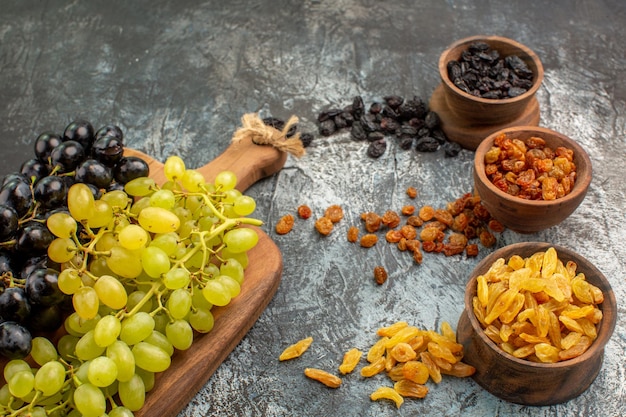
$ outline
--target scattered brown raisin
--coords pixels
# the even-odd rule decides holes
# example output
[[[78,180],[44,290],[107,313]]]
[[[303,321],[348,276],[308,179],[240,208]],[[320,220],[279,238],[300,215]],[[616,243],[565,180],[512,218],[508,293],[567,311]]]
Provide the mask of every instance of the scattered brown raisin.
[[[358,239],[359,231],[357,227],[353,226],[352,226],[348,229],[347,236],[347,240],[352,243],[356,242]]]
[[[401,231],[397,230],[393,229],[395,230],[390,230],[386,233],[385,237],[387,242],[392,243],[398,243],[403,237],[403,235]]]
[[[432,206],[428,206],[421,207],[418,213],[419,217],[424,221],[429,221],[433,219],[435,212],[435,211]]]
[[[387,211],[386,211],[382,217],[382,223],[388,227],[393,229],[399,225],[401,220],[399,216],[395,211],[389,210]]]
[[[504,230],[504,226],[502,223],[495,219],[491,219],[488,223],[488,227],[495,232],[501,232]]]
[[[280,218],[275,227],[276,233],[283,235],[289,233],[292,229],[294,225],[294,219],[293,215],[289,214],[287,214]]]
[[[340,221],[343,217],[344,213],[343,214],[343,209],[338,205],[332,205],[327,208],[325,212],[324,217],[328,218],[331,222],[336,223]]]
[[[379,285],[381,285],[385,283],[388,277],[388,275],[384,267],[380,266],[376,266],[374,269],[374,276],[375,282]]]
[[[416,228],[410,225],[405,225],[401,227],[400,231],[402,235],[403,236],[408,239],[414,239],[417,237],[417,233]]]
[[[496,242],[496,239],[494,235],[490,232],[486,230],[485,230],[480,233],[479,237],[481,244],[485,247],[489,247],[493,246]]]
[[[409,186],[406,191],[407,196],[412,199],[416,198],[418,193],[415,187]]]
[[[320,217],[322,218],[317,219],[315,223],[315,227],[317,231],[321,234],[325,236],[329,235],[332,232],[333,228],[333,223],[329,218],[325,217]]]
[[[312,214],[312,212],[310,208],[306,205],[300,205],[297,209],[298,216],[303,219],[309,219]]]
[[[377,243],[378,239],[378,237],[374,234],[367,234],[363,236],[362,236],[360,240],[360,244],[362,247],[369,248],[373,246]]]
[[[419,227],[423,225],[423,221],[419,216],[413,215],[407,219],[406,224],[416,227]]]
[[[402,214],[406,216],[410,216],[414,214],[415,211],[415,207],[411,205],[406,205],[402,207],[401,212]]]
[[[382,220],[382,218],[377,214],[372,212],[362,213],[361,217],[365,223],[365,228],[369,233],[373,233],[379,230]]]
[[[467,257],[472,257],[477,256],[479,251],[478,246],[477,244],[468,244],[465,249]]]

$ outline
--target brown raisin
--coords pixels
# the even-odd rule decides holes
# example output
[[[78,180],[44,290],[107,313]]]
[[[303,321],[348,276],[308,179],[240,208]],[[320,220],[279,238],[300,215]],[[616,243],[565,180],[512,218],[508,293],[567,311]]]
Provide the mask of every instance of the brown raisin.
[[[426,205],[428,206],[424,206],[419,210],[418,215],[424,222],[429,221],[433,219],[435,212],[434,208],[431,206]]]
[[[367,234],[363,236],[362,236],[360,240],[360,245],[365,248],[369,248],[373,246],[377,243],[378,239],[378,237],[374,234]]]
[[[422,247],[425,252],[434,252],[436,248],[437,244],[433,241],[425,241],[423,242],[422,243]]]
[[[389,230],[385,235],[386,241],[390,243],[397,243],[403,238],[403,234],[398,230]]]
[[[406,246],[407,250],[412,251],[412,252],[419,251],[421,246],[421,242],[419,240],[413,239],[408,239],[407,237],[406,242]]]
[[[468,244],[465,249],[467,257],[473,257],[477,256],[479,251],[478,249],[478,245],[476,244]]]
[[[317,219],[315,223],[315,227],[317,231],[321,234],[325,236],[329,235],[332,232],[333,228],[333,222],[329,219],[325,217],[320,217],[322,218]]]
[[[401,212],[402,214],[406,216],[410,216],[414,214],[415,211],[415,207],[411,205],[406,205],[402,207]]]
[[[488,223],[488,228],[494,231],[495,232],[503,232],[504,230],[504,226],[502,223],[497,220],[493,219],[491,219]]]
[[[414,239],[417,237],[417,233],[416,229],[412,226],[409,225],[405,225],[401,227],[400,231],[403,237],[407,239]]]
[[[407,219],[406,224],[416,227],[419,227],[423,225],[423,221],[419,216],[413,215]]]
[[[401,220],[399,216],[395,211],[389,210],[387,211],[386,211],[382,217],[382,223],[388,227],[393,229],[399,225]]]
[[[275,227],[276,233],[283,235],[289,233],[292,229],[294,225],[294,219],[293,215],[289,214],[287,214],[280,218]]]
[[[336,223],[340,221],[343,217],[344,214],[342,209],[341,206],[337,205],[332,205],[327,208],[325,212],[324,217],[327,217],[331,222]]]
[[[300,205],[297,209],[298,216],[303,219],[307,219],[311,217],[312,213],[311,209],[306,205]]]
[[[467,215],[463,212],[460,213],[454,217],[454,221],[451,227],[453,231],[459,232],[463,232],[467,226],[469,222]]]
[[[481,244],[485,247],[489,247],[493,246],[496,242],[496,239],[494,235],[490,232],[486,230],[485,230],[480,233],[479,237]]]
[[[412,199],[416,198],[418,193],[416,188],[409,186],[406,191],[407,196]]]
[[[380,266],[376,266],[374,269],[374,276],[375,282],[379,285],[381,285],[385,283],[388,277],[387,273],[384,267]]]
[[[444,224],[448,227],[450,227],[453,225],[454,219],[451,213],[446,210],[442,209],[437,209],[434,214],[434,218],[438,221]]]
[[[369,212],[362,214],[361,218],[365,221],[365,228],[369,233],[373,233],[379,230],[382,221],[381,217],[377,214],[372,212]]]
[[[359,233],[358,227],[352,226],[348,229],[347,236],[347,240],[352,243],[357,242]]]

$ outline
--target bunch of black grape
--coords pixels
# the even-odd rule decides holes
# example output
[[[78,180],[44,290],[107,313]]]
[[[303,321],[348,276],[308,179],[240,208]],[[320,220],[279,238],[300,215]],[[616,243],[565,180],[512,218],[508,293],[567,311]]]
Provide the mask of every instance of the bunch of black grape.
[[[148,164],[140,158],[124,155],[123,132],[117,125],[107,125],[96,131],[88,121],[78,120],[70,123],[61,134],[45,132],[38,136],[34,145],[35,157],[24,162],[19,171],[5,176],[0,189],[0,354],[8,358],[22,358],[30,354],[32,333],[55,331],[63,322],[66,310],[71,309],[71,299],[60,291],[57,284],[60,266],[47,259],[47,247],[55,238],[46,227],[46,219],[53,213],[67,210],[67,194],[70,186],[76,183],[83,183],[88,185],[97,200],[104,191],[123,188],[124,184],[133,179],[148,175]]]

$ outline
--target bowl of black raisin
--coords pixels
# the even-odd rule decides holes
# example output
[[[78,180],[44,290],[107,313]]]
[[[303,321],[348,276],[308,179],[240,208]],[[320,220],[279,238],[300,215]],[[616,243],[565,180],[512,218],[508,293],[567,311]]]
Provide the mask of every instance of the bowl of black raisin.
[[[481,140],[496,130],[511,126],[522,125],[537,125],[539,121],[539,106],[535,96],[543,81],[544,71],[541,61],[531,49],[514,40],[498,36],[479,35],[458,40],[449,46],[440,56],[438,68],[442,83],[430,103],[441,113],[444,131],[450,129],[449,136],[466,148],[475,149]]]

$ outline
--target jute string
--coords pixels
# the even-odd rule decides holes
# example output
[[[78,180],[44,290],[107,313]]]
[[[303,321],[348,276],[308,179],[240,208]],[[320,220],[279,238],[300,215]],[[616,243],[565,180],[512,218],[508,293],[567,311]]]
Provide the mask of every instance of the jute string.
[[[287,134],[290,128],[298,122],[298,118],[294,115],[289,118],[282,130],[279,130],[271,126],[266,125],[256,113],[249,113],[243,115],[241,120],[242,126],[236,130],[231,141],[236,142],[249,137],[253,143],[260,145],[270,145],[281,151],[286,152],[298,158],[305,154],[305,150],[300,139],[300,133],[296,132],[293,136],[287,138]]]

